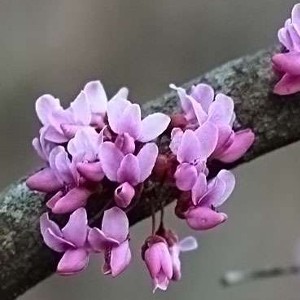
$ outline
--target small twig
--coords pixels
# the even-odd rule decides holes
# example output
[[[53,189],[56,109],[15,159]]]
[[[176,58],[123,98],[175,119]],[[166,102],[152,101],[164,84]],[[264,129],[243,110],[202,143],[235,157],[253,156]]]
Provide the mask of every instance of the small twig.
[[[221,284],[226,287],[228,287],[256,280],[265,279],[283,276],[292,275],[296,275],[300,274],[300,266],[295,266],[291,266],[281,267],[269,267],[258,270],[249,270],[251,271],[237,270],[227,271],[221,279]]]

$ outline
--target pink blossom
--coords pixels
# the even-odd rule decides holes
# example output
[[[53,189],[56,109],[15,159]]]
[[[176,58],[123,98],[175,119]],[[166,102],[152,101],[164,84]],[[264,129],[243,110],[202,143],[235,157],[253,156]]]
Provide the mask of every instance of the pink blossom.
[[[45,139],[58,144],[64,143],[74,136],[78,129],[86,126],[93,125],[100,128],[104,126],[103,118],[105,115],[107,107],[107,97],[103,87],[100,81],[94,81],[86,84],[84,88],[66,110],[61,105],[59,100],[51,95],[48,94],[44,95],[37,99],[36,104],[36,110],[38,117],[45,128],[46,128]],[[127,89],[122,88],[113,98],[123,97],[127,97],[128,93]]]
[[[164,239],[160,237],[154,237],[147,240],[147,248],[144,253],[144,259],[149,272],[152,279],[153,289],[153,293],[158,288],[162,290],[166,290],[169,284],[169,283],[173,276],[173,267],[172,258],[168,249],[168,245]]]
[[[171,85],[173,89],[177,90],[181,103],[182,108],[185,116],[188,121],[188,127],[191,127],[195,129],[199,126],[201,127],[207,122],[213,123],[218,128],[218,139],[213,153],[211,154],[212,158],[228,163],[235,161],[244,155],[253,143],[255,137],[253,133],[250,129],[243,130],[236,132],[231,128],[235,119],[234,104],[232,98],[220,93],[214,96],[214,90],[208,84],[199,84],[191,88],[191,93],[189,94],[182,88]],[[171,148],[180,142],[182,134],[178,128],[173,129]]]
[[[278,32],[278,38],[282,45],[289,51],[294,51],[299,52],[300,50],[300,4],[298,3],[293,7],[291,15],[291,18],[286,20],[286,21],[283,28],[281,28]]]
[[[61,146],[56,146],[51,152],[49,156],[49,167],[46,168],[36,173],[27,179],[26,183],[30,189],[48,193],[53,192],[57,193],[47,202],[47,206],[52,209],[52,212],[60,214],[74,211],[76,209],[85,205],[88,198],[93,192],[80,183],[79,180],[80,176],[76,169],[76,165],[70,159],[65,149]]]
[[[177,87],[171,83],[170,87],[176,90],[180,99],[182,108],[186,118],[190,124],[201,125],[208,120],[217,125],[227,125],[232,124],[235,119],[234,109],[234,105],[233,100],[229,97],[225,95],[220,93],[214,96],[214,90],[209,85],[201,83],[197,85],[192,87],[189,95],[186,90],[180,87]]]
[[[213,152],[217,144],[218,134],[217,127],[211,122],[207,121],[195,131],[189,129],[184,132],[178,129],[173,130],[172,135],[172,140],[170,146],[170,148],[177,157],[179,164],[175,173],[176,184],[179,189],[183,191],[191,190],[196,181],[197,177],[200,172],[206,172],[206,162],[208,158]]]
[[[296,4],[292,9],[291,18],[286,21],[284,27],[278,31],[278,36],[279,40],[284,47],[286,51],[284,53],[276,54],[272,57],[273,67],[280,77],[279,82],[275,86],[273,90],[274,93],[280,95],[288,95],[296,93],[300,91],[300,4]]]
[[[128,134],[127,139],[130,137],[135,140],[145,143],[153,140],[163,133],[167,128],[170,122],[170,117],[164,114],[160,113],[156,113],[149,115],[142,120],[141,117],[141,110],[139,104],[133,104],[129,101],[121,97],[119,97],[109,101],[108,106],[107,112],[108,120],[109,125],[113,132],[120,135]]]
[[[40,228],[45,244],[56,252],[64,253],[57,267],[57,272],[62,275],[71,275],[81,271],[88,265],[89,255],[86,245],[88,230],[86,210],[80,207],[73,213],[71,215],[68,222],[61,230],[56,223],[50,220],[47,213],[43,214],[40,219]]]
[[[229,171],[225,170],[221,170],[215,178],[207,182],[205,174],[199,174],[196,182],[192,190],[192,201],[193,205],[189,208],[185,215],[188,225],[192,228],[198,230],[205,230],[210,229],[222,223],[227,220],[227,214],[217,212],[216,208],[220,207],[228,198],[231,194],[234,188],[235,184],[235,179],[233,174]]]
[[[97,133],[94,128],[90,127],[86,127],[80,129],[76,132],[75,137],[70,140],[67,147],[68,152],[72,156],[72,160],[76,165],[78,172],[87,180],[95,182],[99,182],[103,179],[104,175],[99,157],[98,155],[100,146],[104,140],[104,132],[106,129],[106,127],[103,128],[100,133]]]
[[[121,184],[127,183],[126,186],[122,185],[116,190],[116,202],[120,201],[120,197],[124,197],[123,202],[129,204],[134,195],[132,186],[133,187],[145,181],[150,176],[156,161],[158,154],[158,147],[153,143],[145,144],[138,153],[137,155],[130,153],[125,155],[113,142],[105,142],[100,146],[99,155],[103,170],[106,176],[110,181],[117,182]]]
[[[100,252],[104,252],[104,256],[105,262],[103,268],[103,274],[110,274],[115,277],[122,273],[126,269],[129,264],[131,260],[131,252],[129,246],[129,242],[128,238],[129,232],[129,223],[126,214],[121,209],[117,207],[113,207],[105,212],[103,217],[101,230],[95,227],[91,229],[89,233],[88,238],[89,243],[94,251]]]

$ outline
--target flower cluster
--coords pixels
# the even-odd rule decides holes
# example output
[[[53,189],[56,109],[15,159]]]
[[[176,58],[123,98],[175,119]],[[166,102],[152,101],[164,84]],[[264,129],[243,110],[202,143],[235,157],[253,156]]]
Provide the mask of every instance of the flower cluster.
[[[62,227],[50,219],[48,213],[41,215],[40,228],[45,244],[56,252],[63,253],[56,270],[59,274],[68,275],[77,273],[87,267],[90,252],[103,254],[103,273],[117,276],[125,270],[131,260],[129,225],[127,214],[135,204],[142,200],[144,188],[151,182],[160,186],[167,185],[176,190],[177,196],[176,216],[184,219],[191,228],[197,230],[206,230],[217,226],[227,220],[227,215],[216,210],[228,199],[234,188],[235,179],[232,173],[222,169],[213,179],[210,174],[210,167],[216,159],[224,163],[230,163],[242,157],[254,141],[254,135],[250,129],[234,132],[233,127],[235,117],[233,99],[223,94],[215,94],[213,89],[205,84],[193,86],[190,93],[181,88],[171,85],[178,93],[182,109],[181,113],[170,116],[160,113],[154,113],[142,119],[140,105],[129,102],[127,88],[122,88],[109,100],[100,81],[92,81],[87,84],[68,108],[64,109],[57,98],[50,95],[43,95],[36,102],[36,111],[42,126],[38,137],[33,140],[33,146],[38,154],[46,162],[46,167],[29,177],[27,181],[28,188],[47,194],[47,205],[52,215],[69,214],[69,221]],[[154,206],[153,202],[159,200],[156,194],[149,201],[153,208],[152,233],[146,240],[142,248],[142,256],[151,276],[154,292],[157,288],[165,290],[171,280],[178,281],[181,277],[180,253],[197,248],[197,241],[191,236],[180,241],[175,232],[164,227],[162,204],[161,221],[156,229]],[[86,208],[87,201],[96,201],[101,201],[103,209],[98,215],[97,224],[101,224],[101,228],[89,226]],[[170,139],[169,149],[158,152],[163,135]]]
[[[287,19],[285,23],[283,28],[278,31],[278,37],[280,42],[284,47],[283,53],[275,54],[272,59],[273,65],[275,70],[279,75],[281,79],[274,87],[274,93],[281,95],[286,95],[293,94],[300,91],[300,3],[294,6],[291,14],[291,18]]]

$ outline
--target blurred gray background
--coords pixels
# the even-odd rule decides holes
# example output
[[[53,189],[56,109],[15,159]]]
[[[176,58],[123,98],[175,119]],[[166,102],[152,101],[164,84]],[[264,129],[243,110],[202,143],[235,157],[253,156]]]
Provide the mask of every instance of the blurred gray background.
[[[84,0],[32,0],[12,1],[0,0],[0,7],[0,167],[0,188],[4,187],[12,181],[37,167],[40,163],[31,148],[31,139],[37,134],[38,123],[34,113],[34,103],[37,97],[44,93],[53,93],[65,103],[73,99],[86,82],[92,79],[101,79],[110,94],[123,84],[129,87],[133,101],[142,103],[167,91],[169,82],[181,83],[236,57],[253,52],[276,42],[277,30],[289,15],[294,2],[289,0],[158,0],[147,1],[137,0]],[[231,216],[227,223],[216,230],[202,235],[197,234],[200,246],[199,250],[183,256],[183,279],[177,284],[172,284],[167,293],[151,293],[150,281],[139,257],[139,247],[149,230],[149,221],[142,222],[132,229],[133,247],[136,251],[134,263],[124,275],[114,281],[100,274],[100,260],[94,258],[87,271],[73,278],[61,278],[53,276],[22,296],[19,300],[140,299],[166,299],[211,300],[300,299],[300,277],[277,278],[225,289],[219,285],[218,279],[225,270],[292,263],[295,258],[295,245],[300,235],[300,144],[296,144],[235,170],[238,180],[236,191],[224,209]],[[169,224],[183,236],[192,233],[178,220],[169,216]]]

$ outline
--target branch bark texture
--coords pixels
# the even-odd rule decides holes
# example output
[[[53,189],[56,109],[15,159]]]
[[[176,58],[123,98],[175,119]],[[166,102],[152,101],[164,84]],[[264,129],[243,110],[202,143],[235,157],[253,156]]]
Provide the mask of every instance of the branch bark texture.
[[[247,56],[230,62],[187,83],[183,86],[188,88],[193,84],[204,82],[211,84],[217,91],[221,91],[234,99],[236,107],[237,121],[234,127],[239,128],[251,127],[257,136],[254,146],[244,158],[226,168],[231,168],[237,165],[251,160],[266,153],[287,145],[300,139],[300,96],[281,97],[274,95],[271,91],[275,80],[270,61],[273,50],[259,52],[253,56]],[[28,190],[23,179],[13,184],[0,194],[0,300],[10,300],[14,299],[51,274],[55,269],[57,259],[51,250],[44,246],[39,231],[39,218],[45,209],[45,202],[44,195]],[[153,197],[155,187],[149,187],[144,193],[140,202],[129,214],[131,225],[151,215],[150,201],[154,202],[158,209],[161,200],[166,204],[174,200],[174,196],[168,187],[159,188],[155,193],[159,197]],[[169,114],[178,111],[178,100],[175,92],[170,92],[155,100],[147,103],[143,106],[145,113],[152,113],[156,111],[161,111]],[[89,200],[88,212],[92,226],[93,219],[105,201],[102,197]],[[216,171],[222,166],[215,166]]]

